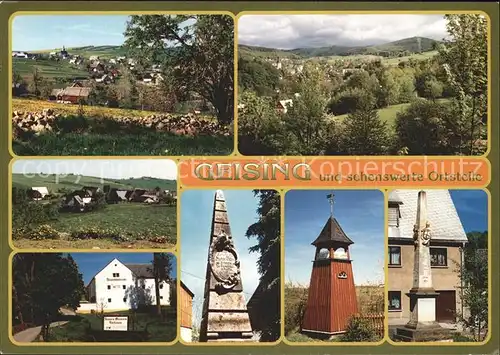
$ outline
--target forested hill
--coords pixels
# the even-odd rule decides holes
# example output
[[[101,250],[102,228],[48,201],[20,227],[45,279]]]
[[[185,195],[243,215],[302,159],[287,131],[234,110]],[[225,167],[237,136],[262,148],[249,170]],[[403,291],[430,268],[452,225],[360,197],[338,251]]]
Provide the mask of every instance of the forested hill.
[[[408,54],[431,51],[435,49],[440,42],[426,37],[413,37],[371,46],[332,46],[312,48],[299,48],[288,50],[283,50],[279,49],[244,45],[243,44],[238,47],[240,55],[244,56],[261,57],[270,57],[275,56],[293,58],[297,59],[304,58],[331,56],[366,55],[381,55],[393,53],[400,53],[405,52]]]

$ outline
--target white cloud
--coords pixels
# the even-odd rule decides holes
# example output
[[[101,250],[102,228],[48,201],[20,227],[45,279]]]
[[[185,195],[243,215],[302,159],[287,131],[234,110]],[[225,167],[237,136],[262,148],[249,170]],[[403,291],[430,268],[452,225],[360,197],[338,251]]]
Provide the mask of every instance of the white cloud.
[[[285,49],[339,45],[344,46],[361,46],[378,44],[415,36],[428,37],[439,41],[447,36],[444,15],[429,15],[389,14],[387,15],[244,15],[239,19],[238,28],[239,43],[244,44]]]

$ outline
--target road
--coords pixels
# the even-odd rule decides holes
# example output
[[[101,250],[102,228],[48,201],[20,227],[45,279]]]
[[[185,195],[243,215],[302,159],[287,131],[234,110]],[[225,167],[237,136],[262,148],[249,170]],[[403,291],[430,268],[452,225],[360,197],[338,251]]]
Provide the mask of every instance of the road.
[[[23,343],[27,343],[32,342],[38,337],[40,333],[42,328],[41,326],[36,326],[38,327],[29,328],[20,332],[15,334],[13,338],[16,342]],[[67,321],[57,321],[59,322],[54,322],[50,324],[50,328],[59,327],[69,322]],[[75,312],[67,309],[60,309],[61,313],[65,315],[75,315]]]

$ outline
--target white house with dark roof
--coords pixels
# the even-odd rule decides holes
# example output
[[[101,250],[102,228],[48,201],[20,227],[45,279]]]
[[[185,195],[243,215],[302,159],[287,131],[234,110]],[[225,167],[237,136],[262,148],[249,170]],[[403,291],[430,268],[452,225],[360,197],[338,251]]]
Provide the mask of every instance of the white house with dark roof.
[[[49,194],[48,188],[46,187],[31,187],[31,190],[36,191],[37,193],[33,198],[33,200],[40,200],[42,199]]]
[[[87,296],[87,302],[82,302],[77,312],[82,313],[86,313],[94,311],[100,312],[101,311],[108,312],[124,310],[135,309],[142,305],[156,305],[156,300],[155,283],[151,264],[126,264],[121,262],[115,258],[93,277],[86,288]],[[160,305],[170,305],[170,283],[163,281],[160,285]]]
[[[463,250],[468,240],[455,206],[448,190],[432,190],[426,190],[427,200],[427,217],[431,230],[431,242],[430,246],[432,277],[433,287],[439,295],[436,301],[436,317],[438,322],[447,323],[456,323],[456,312],[462,312],[461,296],[461,281],[458,271],[463,260]],[[388,205],[388,284],[389,322],[393,324],[406,323],[410,316],[410,308],[409,297],[405,295],[412,289],[414,256],[413,229],[416,222],[418,190],[394,190],[389,194]]]

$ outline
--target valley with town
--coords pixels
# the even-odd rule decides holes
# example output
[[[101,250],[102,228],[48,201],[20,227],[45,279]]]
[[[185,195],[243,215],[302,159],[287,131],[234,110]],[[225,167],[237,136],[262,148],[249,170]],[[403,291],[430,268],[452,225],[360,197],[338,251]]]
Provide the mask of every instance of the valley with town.
[[[12,128],[13,152],[18,155],[225,155],[233,151],[232,126],[234,101],[232,83],[234,73],[233,58],[233,42],[220,36],[207,46],[202,37],[207,36],[209,27],[223,33],[233,33],[233,20],[225,16],[157,16],[122,16],[122,44],[112,45],[61,46],[56,49],[19,51],[18,47],[26,48],[27,44],[14,40],[12,55]],[[154,44],[146,52],[141,42],[145,36],[153,35],[148,23],[153,18],[159,19],[162,26],[173,34],[168,43]],[[217,58],[217,65],[205,72],[205,76],[192,74],[210,58]],[[198,38],[189,43],[177,34],[188,29],[189,33],[196,31]]]
[[[487,150],[487,96],[488,92],[487,57],[487,21],[481,15],[445,15],[442,32],[448,36],[442,39],[416,36],[392,40],[377,40],[375,45],[338,44],[316,47],[299,36],[294,42],[275,41],[276,45],[288,46],[295,49],[279,49],[267,46],[265,40],[272,44],[273,39],[251,37],[259,24],[270,27],[270,16],[247,15],[239,20],[238,75],[238,134],[240,152],[245,155],[481,155]],[[362,27],[377,39],[375,15],[364,15],[372,18],[364,25],[348,18],[339,20],[353,31]],[[278,16],[276,21],[296,21],[313,22],[316,15]],[[332,16],[330,23],[344,16]],[[336,32],[330,27],[324,30]],[[330,42],[336,40],[333,33]],[[326,16],[318,21],[325,21]]]
[[[96,177],[71,175],[59,175],[29,176],[21,174],[13,174],[12,203],[12,235],[14,246],[21,248],[39,248],[43,249],[64,248],[93,249],[126,248],[164,248],[171,247],[176,244],[177,222],[176,213],[177,189],[175,180],[166,180],[148,177],[128,179],[103,179]]]

